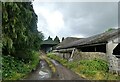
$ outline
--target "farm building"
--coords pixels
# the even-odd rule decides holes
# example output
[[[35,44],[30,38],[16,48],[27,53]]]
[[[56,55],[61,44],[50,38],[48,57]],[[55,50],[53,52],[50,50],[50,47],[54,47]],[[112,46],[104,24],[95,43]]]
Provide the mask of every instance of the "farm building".
[[[45,53],[50,52],[53,48],[53,47],[57,45],[59,43],[56,42],[51,39],[46,39],[48,40],[44,40],[41,44],[41,50],[45,52]]]
[[[115,29],[110,31],[109,31],[96,35],[83,39],[72,41],[74,42],[70,42],[65,45],[62,45],[56,48],[56,51],[61,53],[62,51],[62,53],[65,52],[63,53],[69,52],[69,54],[68,58],[69,58],[73,57],[75,50],[77,50],[83,52],[100,52],[105,53],[105,55],[109,63],[109,70],[112,71],[120,72],[120,42],[119,44],[120,36],[120,29]],[[62,55],[65,56],[67,55]]]
[[[57,45],[57,48],[61,48],[61,47],[70,43],[71,42],[72,42],[83,39],[84,38],[78,38],[72,37],[69,37],[65,38],[62,42]]]

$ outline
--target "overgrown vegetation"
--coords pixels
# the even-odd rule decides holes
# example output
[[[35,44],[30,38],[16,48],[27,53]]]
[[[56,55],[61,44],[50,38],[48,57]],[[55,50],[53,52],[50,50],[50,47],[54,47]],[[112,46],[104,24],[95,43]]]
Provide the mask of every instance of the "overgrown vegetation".
[[[12,56],[8,55],[9,56],[4,56],[3,54],[2,58],[2,79],[5,80],[13,80],[20,79],[24,77],[30,72],[33,70],[35,70],[38,63],[39,63],[39,59],[37,58],[39,55],[39,53],[38,52],[34,52],[33,50],[32,54],[34,54],[34,56],[32,60],[26,63],[25,64],[25,60],[23,58],[22,60],[18,58],[16,58]]]
[[[3,42],[2,40],[3,44],[2,51],[3,55],[9,55],[7,54],[19,57],[22,57],[19,55],[23,54],[27,54],[25,53],[28,52],[32,50],[39,50],[40,46],[40,43],[43,39],[43,34],[40,32],[38,32],[37,27],[37,16],[34,11],[33,8],[32,3],[30,2],[23,2],[25,3],[19,2],[6,2],[4,3],[3,1],[2,6],[2,30]]]
[[[120,80],[120,76],[118,76],[114,74],[109,73],[108,70],[108,63],[106,61],[99,59],[89,60],[85,60],[73,61],[69,62],[65,59],[61,58],[60,57],[55,55],[51,53],[50,52],[47,56],[52,59],[53,59],[57,61],[63,65],[77,73],[79,75],[87,79],[94,80]]]
[[[2,66],[3,72],[3,79],[8,79],[6,80],[13,79],[19,79],[23,76],[29,72],[33,69],[35,69],[35,68],[38,63],[39,57],[38,53],[36,53],[40,48],[41,43],[43,39],[43,34],[37,30],[37,16],[35,13],[31,2],[2,2],[2,49],[3,61]]]

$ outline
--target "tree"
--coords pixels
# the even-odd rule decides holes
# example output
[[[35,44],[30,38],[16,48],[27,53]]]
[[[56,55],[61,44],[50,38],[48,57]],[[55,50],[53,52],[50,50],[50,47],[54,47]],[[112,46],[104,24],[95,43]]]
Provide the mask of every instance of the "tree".
[[[2,47],[2,51],[3,55],[12,55],[14,54],[18,56],[22,54],[23,53],[29,53],[32,50],[39,50],[41,41],[42,41],[44,36],[43,35],[41,32],[38,32],[37,27],[37,15],[35,13],[31,2],[23,2],[25,3],[19,2],[20,3],[16,2],[4,2],[6,3],[2,3],[2,37],[3,35],[2,41],[3,39],[2,43],[3,45]],[[21,52],[22,52],[22,53],[18,53]],[[25,55],[26,57],[26,54]]]
[[[62,37],[62,42],[64,39],[64,37]]]
[[[55,42],[60,43],[60,41],[57,35],[54,40]]]
[[[52,40],[52,39],[49,35],[48,40]]]

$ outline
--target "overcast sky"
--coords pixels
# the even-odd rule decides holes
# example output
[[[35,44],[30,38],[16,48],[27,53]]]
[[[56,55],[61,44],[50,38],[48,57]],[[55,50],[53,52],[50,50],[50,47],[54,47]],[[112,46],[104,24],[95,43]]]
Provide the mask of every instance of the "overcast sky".
[[[36,0],[34,0],[33,5],[35,11],[38,16],[38,21],[37,26],[38,24],[38,30],[43,32],[42,33],[44,34],[45,38],[45,40],[48,36],[52,36],[50,37],[55,38],[55,36],[57,36],[61,38],[64,37],[78,37],[80,38],[87,37],[103,32],[109,28],[117,28],[118,26],[118,3],[116,2],[40,2]]]

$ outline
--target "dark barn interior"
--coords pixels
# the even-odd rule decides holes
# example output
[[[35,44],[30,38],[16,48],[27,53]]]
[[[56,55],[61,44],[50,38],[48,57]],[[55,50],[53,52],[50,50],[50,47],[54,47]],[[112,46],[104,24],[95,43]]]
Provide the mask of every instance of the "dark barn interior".
[[[78,49],[83,52],[102,52],[106,53],[106,44],[101,44],[103,45],[96,45],[92,46],[91,44],[91,46],[87,46],[79,47]]]
[[[113,55],[116,55],[116,57],[120,58],[120,42],[115,48],[113,51]]]
[[[45,52],[50,52],[55,45],[56,44],[43,44],[45,45],[41,45],[41,50],[43,50]]]

